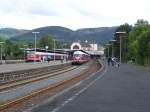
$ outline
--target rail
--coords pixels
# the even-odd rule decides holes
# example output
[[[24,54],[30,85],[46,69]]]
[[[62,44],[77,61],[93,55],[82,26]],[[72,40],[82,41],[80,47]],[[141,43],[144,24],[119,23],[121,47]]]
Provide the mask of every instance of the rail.
[[[36,76],[37,77],[33,76],[35,77],[31,77],[27,79],[22,80],[14,81],[10,83],[4,84],[1,86],[0,87],[0,91],[1,91],[14,87],[22,85],[33,82],[41,80],[46,79],[50,77],[55,77],[53,76],[59,75],[66,72],[70,71],[77,68],[78,67],[72,66],[70,67],[66,67],[61,69],[55,70],[49,72],[45,72],[41,74]]]
[[[10,101],[4,104],[1,104],[0,106],[0,110],[3,110],[8,108],[14,105],[25,101],[31,98],[39,95],[47,91],[50,91],[56,88],[61,88],[59,87],[63,86],[63,89],[65,84],[70,85],[75,83],[86,78],[87,77],[91,74],[93,74],[92,71],[93,73],[92,69],[96,69],[98,70],[101,65],[100,63],[95,63],[98,65],[97,68],[92,67],[94,66],[90,67],[89,67],[81,72],[80,74],[74,77],[69,78],[65,80],[61,81],[60,82],[44,88],[40,90],[32,92],[31,94],[27,95],[13,101]]]
[[[42,75],[46,73],[46,74],[50,73],[54,70],[66,67],[71,66],[71,63],[65,63],[63,64],[57,65],[45,67],[31,69],[25,70],[21,70],[17,71],[9,72],[0,73],[0,86],[4,84],[20,80],[24,80],[32,77],[36,77]]]

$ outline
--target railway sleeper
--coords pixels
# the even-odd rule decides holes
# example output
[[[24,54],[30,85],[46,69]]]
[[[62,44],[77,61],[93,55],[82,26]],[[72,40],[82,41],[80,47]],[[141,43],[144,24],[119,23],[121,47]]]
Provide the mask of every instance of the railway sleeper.
[[[36,77],[41,76],[46,74],[51,73],[55,70],[65,68],[63,67],[71,66],[71,64],[62,64],[60,65],[54,66],[41,68],[35,69],[26,70],[11,72],[5,73],[1,73],[0,76],[0,85],[15,81],[23,80],[28,79],[34,77]]]

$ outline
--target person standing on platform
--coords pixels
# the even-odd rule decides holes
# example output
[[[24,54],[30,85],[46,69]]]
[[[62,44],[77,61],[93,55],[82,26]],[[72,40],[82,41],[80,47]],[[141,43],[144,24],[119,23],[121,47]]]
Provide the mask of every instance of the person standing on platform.
[[[116,66],[119,67],[120,66],[117,58],[113,57],[111,60],[112,66]]]
[[[3,54],[2,59],[2,64],[5,64],[6,58]]]
[[[63,63],[64,58],[65,57],[61,56],[61,63]]]
[[[49,55],[47,59],[48,63],[50,62],[50,57]]]
[[[107,59],[108,65],[110,65],[111,61],[111,57],[108,57],[108,61]]]

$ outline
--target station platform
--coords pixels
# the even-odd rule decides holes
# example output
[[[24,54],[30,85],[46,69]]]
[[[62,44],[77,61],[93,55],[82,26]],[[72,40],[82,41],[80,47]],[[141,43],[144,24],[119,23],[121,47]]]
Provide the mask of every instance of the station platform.
[[[57,112],[146,112],[150,111],[150,105],[149,107],[150,101],[150,95],[149,97],[150,89],[149,87],[150,83],[150,72],[142,69],[138,69],[134,66],[130,65],[121,65],[121,67],[120,68],[114,67],[109,67],[102,73],[97,73],[98,77],[94,77],[97,78],[89,83],[91,84],[89,84],[78,92],[73,94],[75,95],[67,99],[66,102],[62,108],[59,108]],[[43,112],[45,111],[41,111],[39,112]]]
[[[26,70],[31,69],[44,67],[57,65],[62,64],[60,60],[56,61],[50,61],[49,63],[47,62],[36,62],[24,63],[10,64],[4,64],[0,65],[0,73],[9,72],[17,71],[22,70]],[[70,61],[65,62],[67,61],[62,62],[65,63],[69,63]]]
[[[59,96],[58,96],[52,103],[50,99],[49,102],[45,103],[45,102],[40,106],[33,109],[32,112],[149,112],[150,110],[150,94],[149,96],[150,90],[150,72],[141,68],[137,68],[136,66],[125,64],[121,64],[120,68],[110,66],[106,68],[103,72],[98,72],[92,77],[87,80],[83,81],[63,94]]]

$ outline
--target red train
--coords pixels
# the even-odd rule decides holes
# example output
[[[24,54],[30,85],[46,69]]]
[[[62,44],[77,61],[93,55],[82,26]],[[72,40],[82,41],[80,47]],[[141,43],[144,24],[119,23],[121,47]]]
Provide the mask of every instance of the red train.
[[[72,59],[73,57],[72,62],[72,64],[82,64],[89,61],[90,59],[90,55],[89,54],[82,51],[74,51],[73,55]]]
[[[36,49],[36,51],[33,49],[27,49],[26,52],[26,62],[37,61],[37,62],[40,61],[56,60],[67,59],[68,56],[67,53],[61,52],[56,52],[48,50]]]

